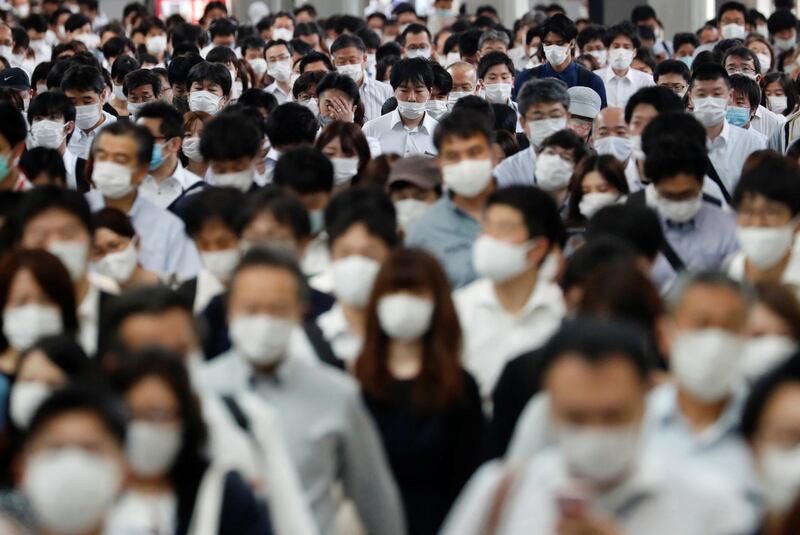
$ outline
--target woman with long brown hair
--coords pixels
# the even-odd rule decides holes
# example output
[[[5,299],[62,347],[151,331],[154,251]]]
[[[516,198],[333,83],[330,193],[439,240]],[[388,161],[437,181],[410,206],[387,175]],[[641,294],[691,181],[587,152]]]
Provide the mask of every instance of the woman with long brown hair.
[[[355,366],[355,375],[361,384],[365,401],[380,432],[394,475],[402,494],[409,533],[424,535],[437,533],[452,503],[480,460],[484,425],[480,396],[476,382],[461,366],[461,331],[445,273],[434,258],[424,251],[401,249],[392,253],[379,271],[367,311],[365,342]]]

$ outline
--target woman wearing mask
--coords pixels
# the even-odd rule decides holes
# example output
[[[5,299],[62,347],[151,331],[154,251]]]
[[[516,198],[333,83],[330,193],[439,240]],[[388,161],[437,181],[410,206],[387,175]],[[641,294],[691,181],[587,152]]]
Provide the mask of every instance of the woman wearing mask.
[[[573,228],[579,228],[584,227],[587,221],[601,208],[624,201],[629,190],[623,167],[615,157],[608,155],[592,155],[585,157],[576,167],[569,188],[569,200],[568,225]]]
[[[93,214],[94,238],[94,243],[91,260],[94,271],[115,281],[122,290],[141,285],[159,284],[161,280],[158,274],[143,268],[138,261],[140,249],[139,240],[128,216],[113,208],[105,208]]]
[[[212,118],[212,115],[205,112],[187,112],[184,116],[184,137],[182,141],[182,163],[184,167],[196,175],[202,177],[206,176],[208,167],[208,163],[204,161],[200,151],[200,137],[205,123]]]
[[[389,256],[378,274],[368,308],[364,345],[355,366],[355,374],[361,385],[366,403],[380,431],[394,475],[402,494],[409,533],[431,535],[437,533],[446,514],[459,492],[480,461],[484,421],[477,383],[460,365],[461,333],[446,274],[433,257],[422,251],[400,249]]]
[[[762,93],[762,100],[761,104],[774,113],[787,117],[795,112],[800,101],[796,86],[786,74],[778,72],[768,73],[761,81]]]
[[[259,535],[272,532],[267,512],[238,473],[210,464],[206,456],[207,432],[197,399],[192,391],[188,375],[179,357],[160,351],[152,351],[129,358],[116,375],[116,384],[130,415],[125,447],[130,473],[130,478],[125,492],[117,502],[108,520],[107,533],[207,534],[212,535],[229,533]]]
[[[775,70],[776,63],[774,51],[767,38],[763,36],[751,33],[745,41],[744,46],[754,52],[758,58],[760,67],[760,73],[763,77],[768,73]]]
[[[72,337],[78,330],[74,288],[68,272],[55,256],[42,250],[16,250],[7,254],[0,262],[0,302],[2,306],[2,330],[0,337],[0,374],[11,375],[16,373],[21,353],[30,348],[42,337],[64,333]]]
[[[315,145],[321,152],[331,160],[334,170],[334,193],[350,186],[353,182],[357,182],[360,174],[370,159],[370,149],[366,138],[357,124],[335,121],[324,128],[317,138]]]

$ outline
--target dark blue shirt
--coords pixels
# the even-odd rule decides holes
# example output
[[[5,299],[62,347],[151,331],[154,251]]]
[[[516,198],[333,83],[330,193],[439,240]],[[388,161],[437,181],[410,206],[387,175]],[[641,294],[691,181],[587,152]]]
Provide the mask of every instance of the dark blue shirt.
[[[521,72],[516,78],[512,93],[512,99],[516,102],[519,89],[530,79],[536,79],[552,77],[561,80],[569,87],[573,87],[578,85],[579,71],[577,63],[573,61],[563,72],[557,72],[551,67],[549,63]],[[605,108],[607,105],[605,86],[601,78],[592,72],[588,72],[586,88],[587,86],[597,92],[601,99],[601,108]]]

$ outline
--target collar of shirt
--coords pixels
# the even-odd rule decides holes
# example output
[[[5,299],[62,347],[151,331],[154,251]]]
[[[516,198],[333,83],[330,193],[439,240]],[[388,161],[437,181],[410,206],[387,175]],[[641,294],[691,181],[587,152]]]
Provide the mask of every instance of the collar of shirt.
[[[551,309],[553,312],[563,314],[565,310],[563,295],[557,286],[539,277],[527,301],[521,310],[514,315],[518,318],[523,318],[540,309]],[[507,313],[498,299],[493,283],[487,279],[484,279],[485,283],[474,304],[478,307],[490,309],[498,312]]]
[[[320,315],[317,321],[320,328],[329,340],[333,340],[340,337],[350,335],[350,328],[348,324],[342,308],[337,301],[330,310]]]
[[[665,223],[667,227],[672,230],[683,231],[690,231],[695,229],[695,218],[693,218],[688,221],[682,222],[678,222],[670,220],[665,218]]]
[[[634,75],[633,73],[634,69],[630,67],[627,70],[624,76],[617,75],[615,71],[609,66],[595,73],[600,75],[604,82],[609,82],[615,80],[629,80],[630,82],[634,82]]]
[[[292,97],[292,90],[284,91],[278,84],[276,80],[264,90],[271,93],[277,92],[281,93],[284,97]]]
[[[543,72],[546,77],[556,77],[566,82],[569,87],[577,83],[577,65],[574,60],[573,60],[564,71],[560,72],[555,71],[549,63],[545,63],[543,67]]]
[[[281,155],[281,152],[280,152],[273,147],[271,147],[267,154],[265,158],[267,160],[272,160],[276,162],[277,162]]]
[[[88,132],[83,130],[84,129],[76,128],[75,129],[81,139],[89,138],[93,138],[100,129],[105,125],[116,120],[114,117],[106,111],[102,110],[103,121]]]
[[[707,140],[708,151],[710,151],[718,149],[723,148],[728,145],[732,134],[732,128],[726,119],[723,123],[723,127],[721,132],[719,136],[713,140]]]
[[[426,112],[422,121],[416,128],[409,128],[404,125],[398,110],[396,109],[392,112],[391,121],[391,130],[397,130],[404,129],[406,132],[411,133],[421,132],[427,135],[432,135],[436,124],[430,115]]]
[[[465,211],[456,204],[453,200],[453,193],[449,192],[448,194],[442,196],[441,201],[456,217],[463,217],[468,218],[473,221],[476,221],[474,217]]]

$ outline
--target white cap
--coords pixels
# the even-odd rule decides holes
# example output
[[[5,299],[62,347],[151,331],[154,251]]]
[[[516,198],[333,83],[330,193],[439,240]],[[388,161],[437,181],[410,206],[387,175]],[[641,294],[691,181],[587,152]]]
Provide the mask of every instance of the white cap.
[[[571,115],[576,115],[588,118],[592,120],[600,113],[601,107],[601,98],[597,92],[590,88],[582,86],[575,86],[568,89],[570,100],[569,111]]]

